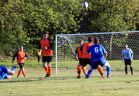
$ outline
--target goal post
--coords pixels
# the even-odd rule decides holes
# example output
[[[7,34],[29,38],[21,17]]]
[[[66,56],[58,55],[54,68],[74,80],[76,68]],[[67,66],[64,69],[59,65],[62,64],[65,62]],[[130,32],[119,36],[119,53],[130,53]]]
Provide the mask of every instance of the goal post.
[[[139,45],[139,31],[129,31],[125,32],[111,32],[91,33],[73,34],[56,34],[55,39],[55,73],[57,77],[59,68],[75,68],[75,67],[78,63],[78,62],[75,55],[75,51],[77,46],[79,46],[79,40],[83,39],[82,40],[85,42],[87,42],[87,38],[90,36],[94,37],[95,35],[99,39],[101,44],[105,47],[108,53],[108,60],[121,60],[121,52],[125,44],[128,44],[131,49],[133,49],[134,55],[134,59],[139,59],[139,49],[138,51]],[[122,68],[118,67],[120,65],[116,65],[116,64],[112,66],[112,70],[116,71],[123,70]]]

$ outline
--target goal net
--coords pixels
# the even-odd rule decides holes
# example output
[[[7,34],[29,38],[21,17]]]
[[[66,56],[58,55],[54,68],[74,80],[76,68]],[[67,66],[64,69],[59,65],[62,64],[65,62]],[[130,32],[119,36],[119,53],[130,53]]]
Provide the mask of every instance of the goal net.
[[[129,48],[131,48],[133,50],[134,54],[134,59],[139,59],[139,32],[137,31],[130,31],[126,32],[109,32],[97,33],[93,33],[75,34],[56,34],[56,47],[55,51],[56,67],[56,76],[58,73],[60,68],[64,68],[68,69],[73,68],[75,69],[78,63],[78,61],[75,55],[76,46],[77,48],[79,45],[79,40],[83,39],[84,43],[87,42],[87,38],[90,36],[94,37],[95,35],[99,39],[101,44],[105,47],[108,53],[108,57],[107,60],[109,61],[112,68],[112,71],[123,71],[124,69],[124,64],[123,64],[121,59],[122,59],[121,55],[122,49],[123,49],[125,44],[128,44]],[[135,70],[139,70],[139,69],[137,66]]]

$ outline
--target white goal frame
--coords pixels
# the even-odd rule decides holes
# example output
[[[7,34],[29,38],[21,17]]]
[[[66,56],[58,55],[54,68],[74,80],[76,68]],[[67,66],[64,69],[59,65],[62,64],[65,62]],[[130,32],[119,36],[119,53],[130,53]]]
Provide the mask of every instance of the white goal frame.
[[[90,36],[88,35],[92,35],[105,34],[112,34],[110,35],[119,34],[127,34],[132,33],[139,32],[139,31],[126,31],[122,32],[105,32],[97,33],[99,32],[95,33],[97,32],[93,33],[87,33],[73,34],[55,34],[55,75],[58,76],[58,47],[57,49],[58,45],[57,42],[58,44],[58,37],[65,37],[69,35],[70,36],[74,36],[79,35],[77,36],[81,35],[80,36],[86,35]],[[114,38],[111,38],[110,42],[110,46],[108,47],[110,47],[110,51],[112,51],[112,48],[111,50],[113,40],[112,39]]]

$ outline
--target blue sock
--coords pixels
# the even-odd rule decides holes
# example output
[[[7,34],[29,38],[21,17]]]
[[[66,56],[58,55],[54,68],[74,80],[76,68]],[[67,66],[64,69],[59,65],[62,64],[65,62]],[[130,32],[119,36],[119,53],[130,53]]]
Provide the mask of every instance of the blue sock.
[[[17,66],[12,66],[11,71],[15,71],[16,67]]]
[[[93,68],[89,69],[87,74],[86,77],[87,78],[89,78],[92,73],[93,69],[91,69]]]
[[[106,68],[107,73],[107,77],[110,75],[111,69],[109,66]]]
[[[2,75],[0,79],[0,80],[4,80],[2,79],[6,78],[7,74],[3,73],[2,74]]]

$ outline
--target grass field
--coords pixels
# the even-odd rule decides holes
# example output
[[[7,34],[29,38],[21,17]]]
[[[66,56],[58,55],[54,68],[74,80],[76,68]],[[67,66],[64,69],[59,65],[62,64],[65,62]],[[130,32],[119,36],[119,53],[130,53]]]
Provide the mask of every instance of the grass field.
[[[45,76],[43,69],[39,66],[41,65],[36,65],[36,67],[28,66],[26,66],[26,69],[27,79],[25,79],[22,77],[19,79],[16,78],[16,76],[15,74],[11,80],[6,80],[0,81],[0,96],[139,96],[139,80],[138,61],[134,61],[134,65],[135,73],[133,76],[129,74],[128,76],[124,75],[123,67],[122,66],[121,61],[110,61],[112,68],[116,66],[118,67],[114,69],[120,68],[118,66],[113,64],[119,64],[122,68],[115,71],[116,70],[112,70],[112,77],[110,78],[101,78],[97,71],[95,71],[92,75],[92,77],[88,79],[84,79],[84,78],[83,74],[81,79],[76,79],[76,70],[74,69],[75,65],[74,67],[66,68],[60,68],[59,71],[58,76],[56,77],[53,70],[53,76],[47,79],[41,78]],[[69,65],[72,66],[72,65],[73,64]]]

